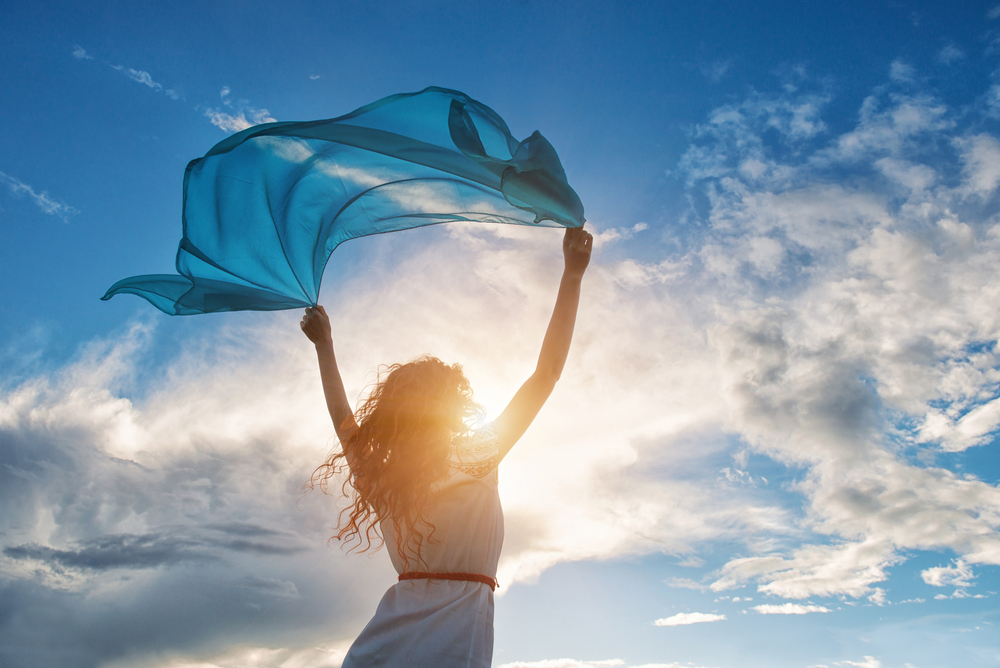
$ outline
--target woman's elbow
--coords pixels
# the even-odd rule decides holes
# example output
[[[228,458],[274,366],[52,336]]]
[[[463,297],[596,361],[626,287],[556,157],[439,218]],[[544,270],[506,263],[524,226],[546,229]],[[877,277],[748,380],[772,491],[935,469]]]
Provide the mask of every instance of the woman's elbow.
[[[537,368],[534,374],[535,381],[541,386],[551,392],[560,378],[562,369],[552,366],[550,367],[541,367]]]

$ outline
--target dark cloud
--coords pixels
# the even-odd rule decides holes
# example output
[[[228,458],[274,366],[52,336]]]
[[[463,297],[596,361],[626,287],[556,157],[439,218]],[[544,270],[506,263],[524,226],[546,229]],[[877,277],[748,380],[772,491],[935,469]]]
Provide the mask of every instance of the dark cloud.
[[[4,548],[3,554],[15,559],[30,559],[64,567],[97,570],[121,568],[150,568],[189,561],[202,561],[216,557],[200,550],[199,542],[175,536],[165,536],[158,534],[148,534],[140,536],[126,535],[103,536],[80,542],[78,549],[56,549],[35,544],[20,545]]]

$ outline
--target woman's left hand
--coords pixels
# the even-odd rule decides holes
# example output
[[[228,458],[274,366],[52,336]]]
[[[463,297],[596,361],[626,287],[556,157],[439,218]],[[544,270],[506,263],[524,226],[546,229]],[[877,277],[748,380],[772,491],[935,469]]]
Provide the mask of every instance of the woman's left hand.
[[[582,277],[588,267],[591,256],[593,241],[592,235],[581,227],[577,228],[566,228],[563,241],[563,249],[566,274],[576,277]]]

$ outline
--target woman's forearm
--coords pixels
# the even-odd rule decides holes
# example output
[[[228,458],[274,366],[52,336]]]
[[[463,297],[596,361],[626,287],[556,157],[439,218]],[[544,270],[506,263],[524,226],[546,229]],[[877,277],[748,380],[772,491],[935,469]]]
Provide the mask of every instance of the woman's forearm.
[[[347,442],[356,428],[356,425],[337,363],[332,341],[320,341],[315,344],[324,394],[329,412],[339,439],[342,444]]]
[[[583,273],[566,271],[563,273],[554,309],[544,337],[536,368],[535,374],[549,380],[553,383],[559,379],[565,365],[573,335],[580,296]]]

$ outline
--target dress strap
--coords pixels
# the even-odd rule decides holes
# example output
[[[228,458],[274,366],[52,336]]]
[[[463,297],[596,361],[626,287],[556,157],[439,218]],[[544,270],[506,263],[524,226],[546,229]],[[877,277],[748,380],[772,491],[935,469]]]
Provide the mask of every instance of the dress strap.
[[[400,581],[418,579],[435,579],[459,581],[479,582],[488,585],[493,592],[499,584],[495,579],[481,574],[463,573],[438,573],[416,572],[408,572],[399,575],[398,580]]]

